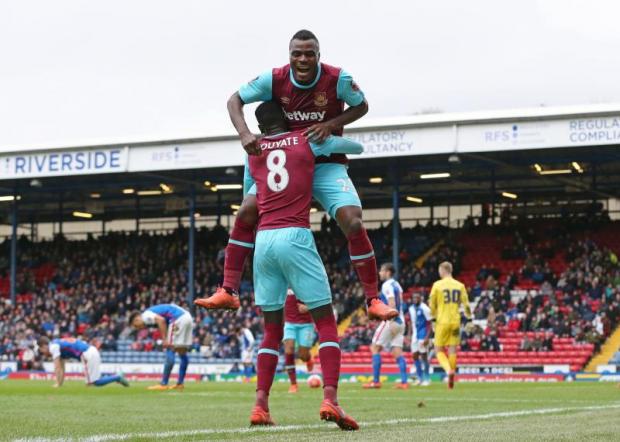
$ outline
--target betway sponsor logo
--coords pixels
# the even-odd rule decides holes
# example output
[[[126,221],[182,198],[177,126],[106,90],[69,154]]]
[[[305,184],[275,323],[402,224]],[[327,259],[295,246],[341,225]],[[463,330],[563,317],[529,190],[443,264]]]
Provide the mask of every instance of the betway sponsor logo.
[[[293,121],[323,121],[325,117],[326,111],[309,112],[297,111],[292,112],[285,112],[286,118]]]

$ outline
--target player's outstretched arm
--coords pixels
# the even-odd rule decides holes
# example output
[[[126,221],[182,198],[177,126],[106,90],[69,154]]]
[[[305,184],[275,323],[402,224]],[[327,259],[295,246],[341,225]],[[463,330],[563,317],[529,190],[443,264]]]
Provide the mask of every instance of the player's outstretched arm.
[[[343,113],[332,119],[324,122],[315,124],[308,128],[304,133],[308,138],[311,141],[318,143],[324,142],[334,131],[338,130],[347,125],[362,118],[368,111],[369,107],[367,101],[364,99],[359,105],[348,107]]]
[[[241,86],[240,89],[231,96],[228,101],[227,106],[230,118],[235,128],[239,134],[242,144],[247,153],[251,155],[257,155],[261,152],[258,146],[258,137],[251,133],[244,118],[243,110],[243,106],[250,103],[262,101],[267,101],[272,99],[272,72],[268,70],[251,81]]]
[[[229,99],[227,103],[227,107],[231,121],[232,122],[240,137],[241,144],[248,154],[252,155],[256,155],[260,153],[260,149],[258,147],[258,137],[252,133],[248,127],[244,117],[243,109],[244,103],[240,97],[239,92],[235,92]]]
[[[330,136],[321,144],[319,144],[312,142],[310,144],[313,151],[316,156],[320,156],[324,155],[327,156],[334,153],[349,154],[361,154],[363,151],[363,146],[359,143],[347,138],[336,136]]]
[[[324,142],[329,136],[333,132],[363,117],[368,111],[368,104],[364,94],[353,80],[352,76],[344,70],[342,70],[338,79],[337,88],[337,97],[345,102],[349,107],[341,114],[325,122],[315,124],[308,128],[305,133],[309,140],[318,143]]]

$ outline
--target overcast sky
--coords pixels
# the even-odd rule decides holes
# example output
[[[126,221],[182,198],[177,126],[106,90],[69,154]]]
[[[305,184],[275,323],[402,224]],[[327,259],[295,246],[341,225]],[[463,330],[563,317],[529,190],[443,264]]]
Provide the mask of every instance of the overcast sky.
[[[198,136],[232,133],[225,106],[228,96],[242,84],[269,68],[287,64],[289,38],[299,27],[314,30],[321,43],[322,61],[348,69],[365,92],[371,107],[368,118],[406,115],[433,108],[446,112],[579,104],[620,102],[620,32],[618,28],[620,0],[438,0],[366,1],[318,0],[303,3],[280,0],[243,1],[133,0],[78,1],[60,0],[1,0],[0,11],[0,148],[27,146],[61,146],[127,140]]]

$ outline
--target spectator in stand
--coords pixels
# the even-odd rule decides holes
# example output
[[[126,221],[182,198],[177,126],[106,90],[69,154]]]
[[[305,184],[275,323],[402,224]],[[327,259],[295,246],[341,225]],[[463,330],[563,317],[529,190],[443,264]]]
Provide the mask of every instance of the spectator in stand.
[[[536,334],[531,342],[531,347],[533,351],[540,351],[542,348],[543,342],[541,338],[538,334]]]
[[[523,351],[532,351],[533,349],[533,343],[527,335],[525,335],[521,343],[520,348]]]
[[[489,275],[486,264],[483,264],[480,269],[477,275],[477,280],[480,281],[485,281]]]
[[[547,331],[541,345],[541,351],[553,351],[553,333],[548,331]]]
[[[497,352],[501,351],[501,347],[497,336],[497,332],[495,329],[491,329],[488,335],[483,336],[480,346],[480,351],[490,351]]]

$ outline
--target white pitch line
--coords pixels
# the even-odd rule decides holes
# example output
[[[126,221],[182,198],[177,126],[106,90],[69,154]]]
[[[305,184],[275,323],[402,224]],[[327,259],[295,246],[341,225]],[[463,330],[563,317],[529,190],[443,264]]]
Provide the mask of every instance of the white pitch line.
[[[212,435],[283,432],[301,430],[321,429],[326,427],[324,423],[320,424],[290,425],[252,428],[247,427],[224,429],[212,429],[177,431],[142,433],[108,434],[97,435],[80,438],[45,438],[41,437],[17,439],[13,442],[96,442],[119,441],[135,438],[150,439],[161,439],[188,436],[195,436]],[[403,418],[366,422],[360,422],[360,427],[370,427],[409,423],[439,423],[465,421],[487,420],[497,418],[504,418],[551,414],[570,412],[595,411],[615,409],[620,409],[620,402],[607,405],[579,407],[563,407],[501,412],[474,415],[446,416],[423,418]]]
[[[436,396],[427,391],[415,391],[413,397],[401,396],[378,396],[372,399],[380,402],[403,401],[419,400],[432,401],[457,402],[486,402],[509,403],[532,403],[549,404],[553,403],[586,405],[600,403],[600,401],[594,400],[548,399],[524,399],[472,397],[471,396],[454,398],[438,392]],[[231,395],[223,393],[199,392],[186,392],[180,393],[176,392],[165,395],[168,396],[176,395],[181,396],[218,397],[230,397]],[[352,396],[348,391],[338,395],[340,400],[348,400],[346,399],[356,400],[360,398]],[[241,396],[247,397],[247,392],[237,394]],[[418,392],[422,393],[420,396],[414,395]]]
[[[405,402],[409,402],[417,400],[432,402],[491,402],[513,404],[521,403],[526,404],[550,404],[555,403],[568,404],[566,403],[588,406],[586,405],[600,403],[600,401],[594,400],[587,400],[539,399],[507,399],[495,398],[473,397],[459,397],[455,398],[444,395],[443,397],[437,396],[424,396],[402,397],[381,397],[373,398],[374,401],[385,402],[400,401]],[[342,395],[339,395],[339,400],[347,399],[346,393]]]

